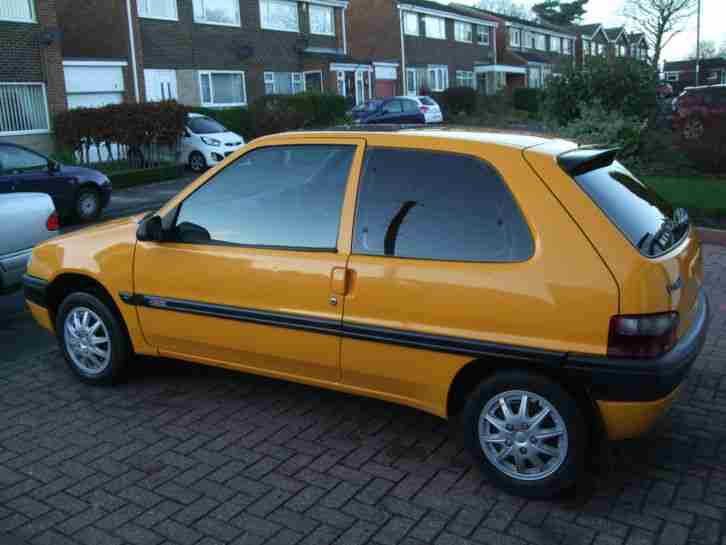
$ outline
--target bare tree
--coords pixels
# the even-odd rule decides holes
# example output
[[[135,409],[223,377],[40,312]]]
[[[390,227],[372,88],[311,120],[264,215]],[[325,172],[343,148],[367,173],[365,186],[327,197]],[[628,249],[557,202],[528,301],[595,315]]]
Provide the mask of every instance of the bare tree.
[[[696,14],[697,6],[697,0],[625,0],[623,15],[627,17],[635,27],[644,34],[651,47],[652,54],[651,58],[655,67],[659,66],[662,51],[675,36],[684,30],[690,19]]]
[[[718,56],[718,48],[715,41],[711,40],[702,40],[700,43],[700,58],[712,58]],[[695,45],[693,49],[690,54],[689,52],[688,59],[691,60],[696,59],[697,55],[697,51]]]
[[[513,0],[479,0],[476,5],[478,8],[494,12],[500,14],[516,17],[527,20],[532,20],[536,17],[533,12],[523,4],[518,3]]]

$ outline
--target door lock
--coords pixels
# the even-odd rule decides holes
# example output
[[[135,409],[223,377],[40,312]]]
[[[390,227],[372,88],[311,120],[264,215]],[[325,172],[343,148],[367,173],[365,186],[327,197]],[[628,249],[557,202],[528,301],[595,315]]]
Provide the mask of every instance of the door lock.
[[[329,300],[331,305],[333,306],[337,306],[338,302],[338,298],[334,295],[332,295]]]

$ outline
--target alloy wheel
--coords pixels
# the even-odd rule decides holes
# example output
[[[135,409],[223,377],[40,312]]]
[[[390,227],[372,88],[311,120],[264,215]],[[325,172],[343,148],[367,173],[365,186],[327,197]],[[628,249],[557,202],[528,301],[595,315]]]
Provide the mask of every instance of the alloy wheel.
[[[95,375],[103,372],[110,363],[112,346],[108,329],[97,313],[87,307],[76,307],[67,315],[64,325],[64,341],[66,349],[74,364],[83,372],[90,375]]]
[[[702,122],[698,119],[692,119],[688,120],[684,127],[683,131],[683,135],[685,139],[690,141],[699,140],[703,136],[704,132],[704,127]]]
[[[491,464],[499,471],[514,479],[525,481],[534,481],[543,479],[555,473],[565,461],[568,451],[568,433],[564,420],[555,407],[543,397],[531,392],[520,390],[512,390],[497,395],[488,401],[482,410],[479,420],[479,439],[483,452]]]

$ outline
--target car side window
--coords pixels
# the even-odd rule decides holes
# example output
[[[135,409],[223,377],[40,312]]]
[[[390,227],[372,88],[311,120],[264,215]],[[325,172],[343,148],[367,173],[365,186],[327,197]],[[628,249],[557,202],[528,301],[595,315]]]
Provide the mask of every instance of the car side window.
[[[519,262],[529,260],[534,250],[532,235],[520,210],[504,181],[489,164],[470,156],[427,151],[377,148],[367,151],[357,206],[353,251],[357,254],[433,260],[477,262]]]
[[[4,173],[12,173],[16,171],[39,170],[47,168],[48,164],[48,160],[44,157],[28,150],[12,146],[0,146],[0,167]]]
[[[408,113],[411,112],[417,112],[419,111],[419,107],[417,103],[415,101],[411,100],[403,100],[403,110]]]
[[[387,113],[400,113],[404,110],[402,110],[401,102],[398,100],[393,100],[388,102],[387,102],[384,107],[384,111],[387,111]]]
[[[352,145],[311,145],[275,146],[253,150],[225,168],[188,197],[180,206],[173,232],[174,239],[183,243],[217,243],[250,246],[334,251],[337,243],[342,205],[356,147]]]

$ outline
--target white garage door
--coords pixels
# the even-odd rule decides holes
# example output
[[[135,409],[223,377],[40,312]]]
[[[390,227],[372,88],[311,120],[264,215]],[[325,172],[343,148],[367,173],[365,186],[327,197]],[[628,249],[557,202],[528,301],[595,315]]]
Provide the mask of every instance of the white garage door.
[[[125,63],[102,64],[89,62],[88,64],[82,64],[77,61],[65,61],[64,68],[68,105],[70,109],[81,107],[99,107],[111,104],[117,104],[123,102],[124,94],[124,84],[123,67]]]

